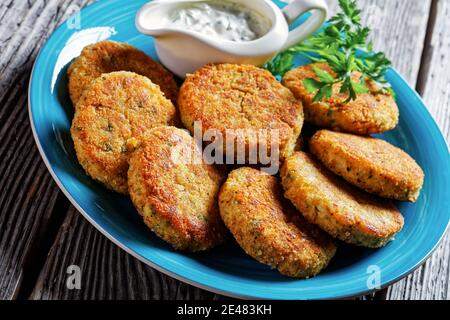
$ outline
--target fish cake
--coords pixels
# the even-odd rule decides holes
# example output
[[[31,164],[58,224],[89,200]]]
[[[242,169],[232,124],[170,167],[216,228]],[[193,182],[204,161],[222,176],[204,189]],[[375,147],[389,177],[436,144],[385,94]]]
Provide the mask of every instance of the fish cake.
[[[103,74],[118,71],[130,71],[147,77],[154,83],[158,85],[167,98],[175,104],[178,93],[178,89],[172,74],[161,65],[149,57],[143,52],[128,44],[106,40],[85,47],[80,54],[68,68],[69,86],[69,95],[75,107],[84,90],[87,89],[92,81]]]
[[[299,278],[306,278],[316,275],[326,267],[336,252],[336,247],[332,239],[325,233],[314,225],[309,224],[293,206],[283,197],[282,188],[277,178],[255,169],[245,167],[232,171],[229,175],[219,194],[219,204],[221,216],[226,225],[245,252],[258,261],[277,269],[283,275]]]
[[[303,110],[301,102],[297,100],[289,90],[281,85],[269,71],[250,65],[224,64],[209,64],[197,70],[194,74],[188,75],[180,90],[178,104],[182,121],[185,127],[194,133],[194,121],[201,121],[203,133],[210,129],[220,132],[224,139],[223,146],[226,152],[227,139],[236,140],[240,133],[226,135],[226,130],[269,130],[267,138],[244,135],[242,139],[245,140],[245,150],[254,149],[261,146],[267,147],[268,154],[273,154],[270,145],[272,141],[279,145],[279,154],[282,159],[293,152],[303,124]],[[273,136],[274,130],[278,130],[278,140]]]
[[[295,97],[303,102],[305,117],[305,121],[324,128],[329,128],[335,131],[339,131],[364,135],[384,132],[395,128],[398,123],[399,113],[398,107],[393,97],[387,93],[381,93],[378,87],[372,82],[367,82],[369,92],[361,94],[357,94],[357,98],[347,103],[344,103],[348,96],[346,93],[340,93],[340,87],[338,84],[333,86],[333,93],[331,98],[318,102],[313,101],[315,94],[308,91],[304,86],[303,81],[308,78],[318,79],[313,70],[313,65],[334,75],[332,69],[326,64],[321,63],[319,64],[311,64],[299,67],[291,70],[286,73],[283,78],[282,83],[294,93]],[[360,75],[357,71],[352,74],[353,81],[358,82]]]
[[[148,78],[129,72],[122,72],[105,74],[94,80],[89,88],[85,91],[78,104],[71,127],[71,134],[79,163],[92,178],[104,184],[107,188],[123,194],[127,194],[127,180],[128,160],[134,149],[138,144],[140,135],[148,129],[161,125],[172,124],[177,121],[177,112],[171,101],[165,98],[159,87],[151,82]]]
[[[404,222],[402,215],[390,201],[372,196],[355,188],[328,171],[309,155],[302,152],[297,152],[286,160],[281,169],[282,184],[285,191],[285,197],[291,201],[310,223],[317,225],[334,237],[351,244],[373,248],[383,247],[402,229]]]
[[[157,235],[178,250],[199,251],[208,249],[222,243],[227,237],[228,233],[220,217],[217,201],[217,196],[220,186],[224,179],[223,173],[213,166],[206,164],[202,161],[202,151],[187,131],[173,127],[159,127],[148,131],[144,136],[141,144],[131,157],[128,178],[129,189],[131,198],[138,211],[143,217],[145,224]]]
[[[415,202],[418,198],[424,181],[424,173],[417,163],[407,153],[385,141],[380,139],[343,133],[339,133],[326,130],[321,130],[314,135],[310,141],[310,150],[327,168],[352,184],[368,192],[382,197],[405,201]]]

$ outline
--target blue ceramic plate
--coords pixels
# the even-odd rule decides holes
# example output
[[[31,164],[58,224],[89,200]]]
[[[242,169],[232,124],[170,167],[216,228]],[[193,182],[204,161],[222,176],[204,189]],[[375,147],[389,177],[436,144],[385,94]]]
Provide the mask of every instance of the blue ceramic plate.
[[[187,254],[176,252],[149,231],[142,222],[128,198],[110,192],[87,177],[77,162],[69,132],[73,111],[68,95],[66,69],[71,60],[78,55],[85,45],[105,39],[127,42],[141,49],[154,58],[155,52],[152,39],[138,33],[134,24],[135,13],[145,1],[112,0],[96,2],[82,10],[80,18],[74,17],[57,29],[42,49],[36,61],[31,78],[29,92],[29,112],[35,139],[46,165],[61,189],[79,211],[97,228],[120,247],[147,264],[171,276],[199,287],[230,296],[242,297],[286,299],[318,299],[347,297],[367,293],[377,285],[376,279],[379,274],[382,288],[405,276],[423,263],[436,247],[443,236],[449,222],[450,208],[450,160],[448,148],[438,128],[420,98],[394,70],[389,71],[388,78],[396,91],[401,114],[400,125],[393,131],[380,136],[405,150],[414,157],[424,170],[426,177],[421,197],[416,204],[399,203],[398,206],[405,218],[405,227],[393,242],[378,251],[343,245],[339,247],[337,255],[327,269],[317,277],[306,280],[298,280],[287,278],[250,258],[233,242],[203,254]],[[298,60],[299,65],[307,62]]]

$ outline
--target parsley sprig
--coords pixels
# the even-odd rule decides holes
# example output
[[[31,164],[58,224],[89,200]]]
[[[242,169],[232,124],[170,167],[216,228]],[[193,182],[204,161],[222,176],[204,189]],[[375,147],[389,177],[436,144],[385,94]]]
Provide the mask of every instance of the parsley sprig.
[[[279,54],[271,61],[264,66],[276,76],[282,76],[293,67],[295,56],[300,53],[314,62],[327,63],[331,68],[333,74],[314,66],[313,70],[318,79],[310,78],[305,79],[303,83],[308,92],[315,93],[314,101],[320,101],[331,97],[334,84],[340,84],[340,92],[348,95],[346,102],[356,99],[357,95],[370,91],[365,81],[370,80],[374,82],[383,93],[388,92],[394,96],[394,92],[385,78],[385,74],[391,64],[390,60],[381,52],[373,52],[373,45],[368,40],[370,29],[361,25],[360,11],[357,6],[356,0],[339,0],[339,4],[342,11],[333,17],[322,31],[303,42],[288,49]],[[351,78],[354,71],[358,71],[361,75],[358,82]]]

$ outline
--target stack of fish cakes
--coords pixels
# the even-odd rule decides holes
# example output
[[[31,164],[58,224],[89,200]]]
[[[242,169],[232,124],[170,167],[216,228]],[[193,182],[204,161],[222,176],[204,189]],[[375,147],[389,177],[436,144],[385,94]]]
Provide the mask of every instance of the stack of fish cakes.
[[[336,252],[335,238],[357,245],[376,247],[384,246],[403,227],[403,217],[390,202],[369,194],[400,200],[415,201],[418,197],[424,174],[414,161],[400,150],[376,139],[325,130],[318,131],[309,142],[313,155],[297,151],[304,121],[327,128],[359,134],[367,134],[392,129],[398,121],[398,110],[392,97],[375,95],[375,91],[360,97],[350,106],[341,106],[338,95],[322,105],[316,105],[302,87],[302,78],[308,75],[309,66],[290,71],[281,84],[266,70],[249,65],[219,64],[206,65],[187,77],[179,92],[172,75],[156,62],[129,45],[105,41],[86,47],[69,68],[69,90],[75,109],[71,132],[79,162],[88,174],[111,190],[129,195],[145,224],[157,235],[178,250],[199,251],[210,249],[226,241],[230,233],[248,255],[290,277],[305,278],[317,275],[328,265]],[[229,149],[227,130],[277,130],[278,160],[283,163],[280,176],[271,176],[256,169],[247,167],[251,162],[246,157],[243,166],[226,174],[222,167],[206,163],[202,148],[187,131],[180,128],[179,118],[191,134],[195,134],[195,122],[200,121],[204,134],[210,129],[225,135],[221,150],[236,161],[236,148]],[[261,141],[248,136],[240,140],[246,153],[260,144],[268,147],[269,141]]]
[[[69,88],[75,109],[71,132],[77,156],[81,165],[90,176],[112,190],[124,194],[130,194],[137,209],[150,229],[177,249],[193,251],[206,250],[223,242],[228,234],[220,218],[217,202],[217,194],[224,175],[214,166],[196,162],[185,164],[170,155],[172,150],[177,150],[183,154],[191,154],[197,158],[201,157],[201,151],[193,139],[186,131],[172,126],[179,123],[177,109],[168,97],[175,101],[178,90],[172,75],[156,62],[152,60],[143,53],[128,45],[105,41],[87,47],[69,68]]]
[[[408,154],[385,141],[367,136],[373,133],[381,133],[395,128],[398,122],[399,112],[393,97],[380,91],[374,83],[367,83],[370,92],[358,95],[355,101],[346,102],[347,97],[340,93],[339,85],[334,85],[332,98],[322,102],[314,101],[313,94],[307,91],[303,84],[305,78],[315,78],[312,64],[289,71],[281,81],[303,105],[306,122],[312,125],[334,130],[319,129],[309,140],[309,153],[296,151],[284,159],[280,174],[284,196],[298,209],[302,216],[310,225],[306,224],[309,232],[315,232],[313,226],[322,229],[321,242],[301,232],[296,235],[291,235],[292,213],[276,195],[276,178],[269,178],[249,169],[237,169],[230,174],[219,195],[219,203],[223,220],[243,249],[257,260],[279,269],[281,273],[296,277],[305,277],[316,274],[327,264],[334,254],[333,245],[327,235],[350,244],[372,248],[379,248],[391,241],[404,225],[403,216],[389,199],[414,202],[418,199],[424,179],[423,171]],[[296,256],[297,249],[285,250],[288,243],[293,246],[304,238],[309,239],[303,245],[306,255]],[[315,65],[331,73],[331,69],[322,63]],[[266,192],[260,179],[274,180],[266,183]],[[312,247],[316,247],[316,255],[310,254]],[[296,268],[301,260],[303,268]],[[288,260],[290,268],[285,267]],[[354,78],[360,78],[356,72]]]
[[[390,94],[382,92],[372,81],[367,83],[369,89],[367,93],[358,94],[356,100],[346,102],[347,97],[341,93],[339,85],[334,85],[332,97],[319,102],[313,100],[314,94],[305,89],[304,80],[308,78],[317,78],[313,70],[315,66],[332,74],[331,68],[323,64],[310,64],[292,70],[286,73],[282,81],[304,105],[306,122],[324,129],[318,130],[309,141],[309,153],[297,152],[285,161],[281,170],[282,183],[285,190],[285,195],[302,213],[308,221],[318,226],[334,237],[351,244],[375,248],[384,246],[402,229],[404,221],[402,215],[388,199],[414,202],[418,199],[424,180],[424,173],[417,163],[405,152],[383,140],[371,137],[368,134],[379,133],[394,129],[398,123],[399,111],[394,99]],[[359,74],[353,73],[354,78],[359,80]]]

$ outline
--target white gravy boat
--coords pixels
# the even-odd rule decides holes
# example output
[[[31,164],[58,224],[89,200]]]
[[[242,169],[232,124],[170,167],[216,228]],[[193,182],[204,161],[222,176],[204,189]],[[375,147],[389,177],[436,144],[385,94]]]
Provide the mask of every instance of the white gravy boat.
[[[326,20],[328,8],[324,0],[296,0],[291,3],[281,10],[271,0],[231,0],[235,3],[242,4],[248,8],[257,12],[271,21],[271,29],[261,37],[255,40],[238,42],[220,39],[187,29],[167,25],[167,16],[179,6],[187,3],[200,2],[206,0],[156,0],[144,5],[138,12],[136,18],[136,27],[141,33],[155,37],[156,50],[160,60],[167,68],[180,77],[184,78],[186,74],[191,73],[207,63],[230,63],[262,65],[279,52],[292,46],[308,37],[318,29]],[[289,32],[289,25],[306,12],[311,12],[310,18],[301,25]]]

